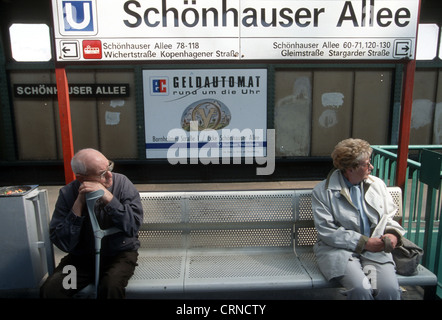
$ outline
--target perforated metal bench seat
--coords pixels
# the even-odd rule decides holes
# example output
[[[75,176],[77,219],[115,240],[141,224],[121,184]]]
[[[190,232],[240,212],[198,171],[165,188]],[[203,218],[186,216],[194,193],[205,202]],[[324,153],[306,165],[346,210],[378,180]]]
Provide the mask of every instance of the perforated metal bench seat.
[[[337,282],[326,280],[318,268],[312,247],[310,248],[303,248],[297,250],[298,257],[311,278],[313,288],[330,288],[340,286]],[[425,292],[425,299],[433,299],[434,297],[437,281],[437,277],[429,270],[421,265],[419,265],[417,271],[419,272],[413,276],[407,276],[397,275],[398,281],[400,286],[420,286],[424,288]]]
[[[140,193],[145,213],[145,220],[139,236],[142,245],[139,251],[138,266],[126,289],[128,298],[142,297],[147,294],[159,294],[170,293],[176,296],[200,292],[209,292],[239,290],[260,290],[280,288],[311,288],[311,279],[296,256],[293,247],[293,227],[295,220],[293,199],[295,192],[288,190],[281,191],[236,191],[212,192]]]
[[[144,210],[144,222],[139,234],[141,245],[139,252],[138,265],[126,289],[126,298],[142,298],[146,297],[171,296],[175,298],[193,296],[200,294],[204,298],[204,293],[304,289],[328,287],[337,285],[325,280],[317,267],[312,249],[316,237],[311,210],[311,190],[270,190],[266,191],[158,192],[140,193]],[[404,285],[413,285],[436,286],[435,276],[426,269],[422,269],[421,277],[403,277]]]

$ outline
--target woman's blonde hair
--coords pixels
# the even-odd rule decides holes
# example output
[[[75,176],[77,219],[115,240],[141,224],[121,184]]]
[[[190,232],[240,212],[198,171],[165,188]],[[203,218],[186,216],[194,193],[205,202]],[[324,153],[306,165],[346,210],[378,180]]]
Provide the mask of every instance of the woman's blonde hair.
[[[354,168],[360,165],[361,161],[369,159],[372,153],[372,149],[370,145],[367,141],[360,139],[356,139],[350,138],[344,140],[340,142],[335,146],[334,150],[331,155],[335,167],[340,170],[346,170],[344,169]]]

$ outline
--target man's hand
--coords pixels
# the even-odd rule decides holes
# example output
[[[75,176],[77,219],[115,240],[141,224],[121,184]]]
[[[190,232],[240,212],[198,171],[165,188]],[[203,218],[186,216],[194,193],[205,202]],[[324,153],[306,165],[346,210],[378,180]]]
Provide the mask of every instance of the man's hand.
[[[75,215],[80,217],[84,207],[85,207],[85,199],[84,194],[80,193],[79,193],[76,200],[75,201],[72,208],[72,211]]]
[[[104,194],[101,200],[105,205],[109,203],[113,198],[113,196],[100,182],[90,181],[85,181],[80,185],[79,190],[79,197],[82,196],[84,197],[85,194],[88,193],[95,191],[100,190],[100,189],[104,191]]]

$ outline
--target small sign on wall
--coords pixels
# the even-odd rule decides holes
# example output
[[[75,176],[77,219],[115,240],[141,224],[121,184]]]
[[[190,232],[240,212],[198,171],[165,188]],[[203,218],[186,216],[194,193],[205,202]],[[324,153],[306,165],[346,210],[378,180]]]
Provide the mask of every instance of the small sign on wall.
[[[94,98],[107,97],[111,98],[122,97],[128,97],[130,93],[129,90],[129,84],[69,84],[69,94],[71,97],[84,98]],[[14,96],[18,98],[56,97],[57,95],[57,89],[56,84],[14,84]]]

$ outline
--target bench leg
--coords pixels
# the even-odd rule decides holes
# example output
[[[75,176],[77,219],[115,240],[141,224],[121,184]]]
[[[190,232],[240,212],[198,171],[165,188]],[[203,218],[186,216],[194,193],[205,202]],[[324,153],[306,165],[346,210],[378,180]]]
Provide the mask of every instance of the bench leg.
[[[436,298],[436,294],[437,286],[422,286],[422,287],[424,290],[424,300],[435,300]]]

